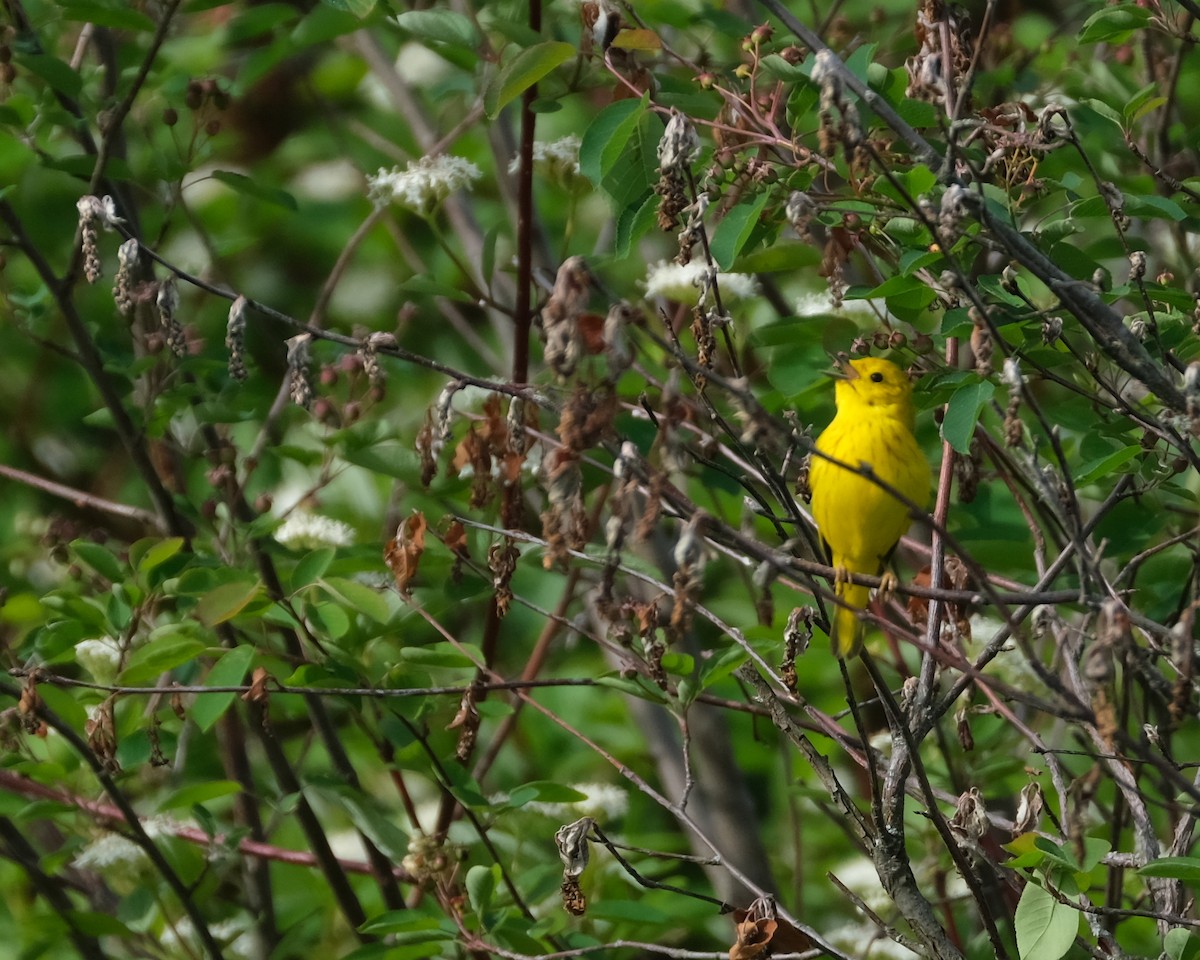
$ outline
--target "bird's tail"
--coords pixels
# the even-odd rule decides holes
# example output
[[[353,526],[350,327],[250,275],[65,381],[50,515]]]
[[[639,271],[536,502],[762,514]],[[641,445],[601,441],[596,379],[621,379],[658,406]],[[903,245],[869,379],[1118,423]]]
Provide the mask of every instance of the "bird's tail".
[[[834,654],[842,658],[847,658],[856,654],[861,647],[864,630],[864,625],[857,615],[858,610],[865,609],[869,601],[869,588],[858,584],[842,583],[837,586],[837,594],[846,606],[839,605],[834,612],[832,636]]]

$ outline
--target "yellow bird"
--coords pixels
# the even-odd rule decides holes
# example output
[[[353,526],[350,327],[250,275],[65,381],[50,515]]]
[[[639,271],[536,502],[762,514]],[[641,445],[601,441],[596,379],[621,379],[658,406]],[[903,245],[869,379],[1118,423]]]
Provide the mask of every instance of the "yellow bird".
[[[868,465],[875,476],[923,510],[928,505],[931,477],[929,464],[914,437],[914,410],[908,376],[892,362],[878,358],[860,358],[841,365],[841,376],[836,385],[836,416],[817,440],[809,472],[812,512],[835,573],[835,593],[842,602],[835,611],[832,637],[835,654],[843,658],[855,654],[861,646],[863,624],[856,611],[867,608],[870,588],[848,582],[847,573],[880,574],[889,555],[910,525],[909,507],[858,470]],[[884,589],[895,588],[895,576],[886,573]]]

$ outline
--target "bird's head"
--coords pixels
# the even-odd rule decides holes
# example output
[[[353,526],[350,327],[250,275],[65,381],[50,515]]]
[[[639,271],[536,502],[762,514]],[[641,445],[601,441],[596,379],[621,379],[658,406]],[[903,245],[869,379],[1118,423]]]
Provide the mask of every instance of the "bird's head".
[[[900,416],[911,424],[913,413],[911,384],[906,373],[894,363],[883,358],[865,357],[838,363],[836,398],[839,410],[860,408],[869,415],[882,415]]]

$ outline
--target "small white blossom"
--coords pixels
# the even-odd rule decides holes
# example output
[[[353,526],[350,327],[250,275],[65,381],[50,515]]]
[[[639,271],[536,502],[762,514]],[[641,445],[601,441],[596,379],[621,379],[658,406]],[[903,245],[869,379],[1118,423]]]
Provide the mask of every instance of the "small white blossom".
[[[276,541],[288,547],[299,550],[309,550],[322,548],[348,546],[354,542],[354,531],[349,525],[325,516],[298,511],[293,513],[273,532]]]
[[[535,169],[554,181],[565,182],[580,175],[579,156],[581,141],[579,137],[573,134],[553,141],[536,141],[533,145],[533,161]],[[508,170],[510,174],[517,174],[520,164],[520,157],[514,157],[510,163]]]
[[[483,175],[481,170],[474,164],[464,158],[446,155],[422,157],[419,161],[409,163],[403,171],[397,166],[389,170],[381,168],[375,176],[368,178],[368,196],[377,207],[382,207],[395,202],[422,215],[428,215],[453,192],[468,188]]]
[[[115,679],[120,664],[121,652],[119,644],[112,637],[107,636],[98,638],[81,640],[75,647],[76,661],[88,671],[98,683],[108,683]]]
[[[684,265],[663,261],[653,264],[648,269],[644,285],[647,299],[662,297],[687,303],[696,303],[699,296],[699,286],[707,269],[707,265],[698,259]],[[744,300],[755,296],[759,293],[757,280],[749,274],[718,272],[716,279],[723,300]]]

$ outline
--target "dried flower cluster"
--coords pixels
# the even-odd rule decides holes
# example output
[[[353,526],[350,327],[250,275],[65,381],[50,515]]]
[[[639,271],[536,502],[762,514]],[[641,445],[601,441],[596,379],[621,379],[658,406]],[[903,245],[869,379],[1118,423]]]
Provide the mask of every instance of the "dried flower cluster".
[[[245,363],[245,340],[247,299],[243,296],[239,296],[232,303],[228,313],[225,344],[228,351],[228,368],[231,378],[239,382],[247,380],[247,369]]]
[[[310,362],[310,348],[313,337],[308,332],[291,337],[287,341],[287,364],[289,380],[289,394],[294,403],[307,409],[312,403],[315,393],[311,377]]]
[[[947,4],[942,0],[923,0],[919,8],[914,32],[919,48],[917,53],[906,60],[905,67],[909,78],[906,93],[909,98],[925,100],[944,106],[948,114],[954,109],[970,67],[972,50],[969,15],[959,4]]]
[[[159,284],[155,302],[159,316],[160,325],[164,332],[164,339],[168,347],[175,356],[182,357],[187,353],[187,342],[183,328],[177,316],[180,299],[174,276],[169,276]]]
[[[84,258],[84,273],[88,283],[94,283],[103,275],[99,255],[97,225],[101,226],[107,231],[126,222],[116,214],[114,198],[107,195],[102,198],[87,195],[77,200],[77,208],[81,238],[81,247]]]
[[[700,141],[694,127],[687,116],[673,109],[665,130],[658,146],[659,171],[660,177],[654,191],[661,197],[658,217],[659,228],[672,231],[677,226],[679,216],[689,204],[688,191],[690,176],[690,165],[699,157]]]

